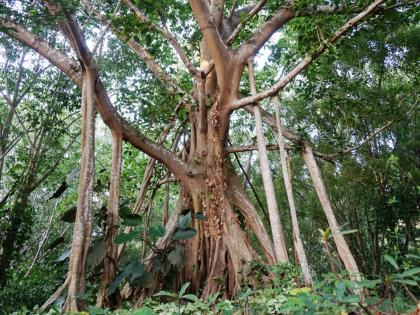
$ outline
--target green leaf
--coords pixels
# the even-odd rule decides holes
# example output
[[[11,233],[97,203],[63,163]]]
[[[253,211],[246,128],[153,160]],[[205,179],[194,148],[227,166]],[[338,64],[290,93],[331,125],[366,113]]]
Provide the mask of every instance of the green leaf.
[[[190,285],[190,282],[186,282],[181,288],[178,294],[179,297],[182,297],[187,289]]]
[[[342,300],[344,296],[344,294],[346,290],[346,286],[345,282],[341,281],[336,284],[335,294],[338,300]]]
[[[143,306],[143,307],[137,310],[130,315],[157,315],[156,313],[152,311],[153,310],[146,306]]]
[[[179,219],[178,220],[178,224],[179,228],[184,229],[186,229],[190,224],[192,220],[192,215],[191,211],[184,215],[180,215]]]
[[[114,280],[111,284],[108,289],[108,295],[112,295],[116,290],[124,279],[125,277],[124,273],[120,273]]]
[[[398,283],[410,285],[416,286],[419,284],[416,281],[408,279],[397,279],[393,280],[393,282],[397,282]]]
[[[86,258],[86,262],[87,266],[92,267],[99,265],[102,261],[106,254],[107,249],[106,248],[106,244],[104,241],[100,241],[91,245],[91,247],[90,247]]]
[[[142,276],[145,271],[145,265],[141,262],[138,261],[138,259],[135,259],[125,266],[123,270],[124,274],[127,278],[129,277],[130,282],[132,282]]]
[[[142,217],[139,215],[134,214],[130,214],[126,216],[125,216],[122,222],[123,225],[128,226],[137,226],[141,224],[142,222]]]
[[[309,293],[313,290],[312,289],[307,287],[303,287],[301,288],[296,288],[292,289],[289,293],[290,295],[295,296],[300,293]]]
[[[401,278],[405,278],[406,277],[415,275],[419,273],[420,273],[420,269],[418,266],[417,268],[413,268],[406,271],[405,271],[399,275]]]
[[[198,302],[199,300],[199,299],[196,295],[192,294],[187,294],[182,296],[183,299],[187,299],[193,302]]]
[[[398,269],[398,267],[397,263],[394,258],[388,255],[383,255],[384,260],[391,264],[395,269]]]
[[[195,213],[195,215],[194,215],[197,220],[206,221],[208,220],[207,216],[206,216],[201,212],[197,212],[199,213]]]
[[[180,267],[183,265],[185,257],[184,256],[184,247],[181,245],[177,245],[176,248],[169,252],[168,257],[169,262],[173,265]]]
[[[357,282],[361,287],[366,288],[372,288],[370,289],[376,288],[377,285],[383,282],[382,281],[381,279],[376,279],[374,280],[362,280]]]
[[[194,229],[185,229],[183,230],[178,230],[173,236],[173,240],[186,240],[196,235],[197,233],[198,232]]]
[[[358,232],[358,229],[350,229],[352,230],[347,230],[339,232],[343,235],[350,234]]]
[[[157,224],[150,227],[149,232],[152,236],[157,237],[163,237],[165,235],[166,231],[165,227],[161,224]]]
[[[119,211],[119,216],[122,218],[126,218],[126,217],[131,215],[131,208],[127,205],[125,203],[121,205],[120,204]]]
[[[140,231],[133,231],[129,233],[124,233],[120,234],[115,238],[114,243],[117,244],[123,244],[131,241],[135,239],[140,235]]]
[[[153,295],[154,296],[158,297],[163,296],[175,298],[177,298],[177,295],[175,293],[166,291],[159,291],[159,292]]]
[[[347,296],[341,299],[342,302],[347,303],[357,303],[361,300],[360,299],[358,296],[354,295],[349,295],[351,296]]]
[[[135,283],[138,287],[145,288],[149,288],[153,286],[154,284],[154,273],[149,272],[145,271],[135,282]]]

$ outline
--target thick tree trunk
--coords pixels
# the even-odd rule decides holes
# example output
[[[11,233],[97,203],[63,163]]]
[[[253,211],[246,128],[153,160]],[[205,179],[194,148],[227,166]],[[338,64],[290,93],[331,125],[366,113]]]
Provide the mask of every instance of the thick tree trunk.
[[[85,264],[88,248],[90,243],[92,222],[92,203],[94,172],[94,149],[95,115],[95,108],[93,99],[94,95],[95,76],[90,69],[86,69],[83,77],[82,98],[82,151],[80,177],[78,192],[77,209],[73,232],[73,239],[69,264],[68,283],[68,289],[67,298],[63,307],[64,311],[78,312],[85,308],[83,297],[85,289]]]
[[[110,298],[107,293],[108,286],[112,283],[116,274],[118,258],[118,248],[114,241],[118,231],[119,211],[119,201],[120,179],[122,163],[122,134],[118,133],[112,131],[112,153],[111,170],[109,194],[108,200],[105,238],[107,245],[106,255],[103,262],[104,264],[100,289],[97,295],[96,305],[99,307],[109,307],[114,308],[119,306],[118,292]]]
[[[292,186],[290,161],[287,155],[285,148],[284,140],[282,132],[280,116],[280,104],[278,98],[274,97],[277,124],[278,132],[278,141],[281,161],[281,165],[284,182],[291,214],[293,229],[293,236],[294,244],[297,255],[302,271],[304,278],[305,283],[307,286],[311,286],[313,282],[312,279],[302,240],[300,235],[300,231],[297,216],[295,204],[293,194],[293,190]]]
[[[273,182],[264,138],[261,114],[258,104],[254,106],[254,111],[256,130],[258,151],[261,171],[269,215],[271,229],[275,252],[276,257],[278,262],[284,262],[288,261],[288,256],[284,238],[284,235],[276,199],[274,186]],[[256,90],[253,66],[253,60],[249,60],[248,64],[251,92],[252,96],[256,94]]]
[[[350,273],[350,277],[355,280],[359,280],[360,276],[358,267],[345,239],[341,232],[333,211],[319,168],[317,164],[310,145],[307,141],[305,141],[302,153],[303,158],[312,179],[314,187],[332,232],[334,241],[336,245],[339,255],[345,266],[347,271]]]

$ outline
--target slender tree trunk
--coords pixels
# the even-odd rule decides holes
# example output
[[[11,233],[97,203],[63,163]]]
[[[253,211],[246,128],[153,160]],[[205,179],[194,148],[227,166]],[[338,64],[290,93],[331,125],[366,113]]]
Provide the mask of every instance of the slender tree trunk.
[[[281,165],[283,176],[285,186],[290,209],[292,221],[293,229],[293,236],[294,244],[297,255],[298,260],[300,264],[304,278],[305,284],[308,286],[312,286],[312,282],[313,283],[309,267],[300,233],[296,210],[293,194],[292,182],[291,177],[292,176],[291,171],[290,160],[287,155],[285,148],[284,140],[282,132],[280,116],[280,103],[277,97],[274,97],[275,108],[278,131],[278,141],[281,161]]]
[[[32,269],[39,257],[41,252],[42,248],[47,240],[48,238],[49,231],[52,225],[52,223],[54,216],[54,211],[52,211],[52,213],[49,218],[47,227],[42,234],[41,238],[39,242],[37,251],[36,252],[35,256],[34,256],[30,266],[24,276],[25,279],[30,273]],[[58,199],[56,203],[56,204],[53,210],[56,210],[58,202]]]
[[[313,154],[310,144],[306,141],[304,141],[302,155],[313,182],[314,187],[330,227],[339,255],[352,279],[356,280],[360,279],[359,269],[353,256],[343,235],[341,234],[340,229],[334,214],[320,171]]]
[[[330,269],[333,274],[338,275],[337,270],[335,266],[334,259],[330,249],[330,247],[328,243],[328,237],[322,236],[322,243],[324,247],[330,265]]]
[[[88,248],[90,243],[92,223],[92,202],[94,175],[94,148],[95,116],[94,95],[95,75],[89,68],[84,73],[83,77],[82,98],[82,152],[80,176],[80,181],[78,191],[77,209],[73,232],[73,239],[69,267],[69,277],[67,298],[63,307],[64,311],[78,312],[85,308],[84,299],[83,295],[85,291],[85,265]]]
[[[162,224],[165,225],[168,221],[169,215],[169,211],[170,193],[170,183],[168,182],[164,184],[164,196],[163,209],[163,213]],[[171,172],[167,172],[165,179],[169,179],[171,174],[169,173]]]
[[[120,301],[118,292],[110,298],[107,293],[108,286],[112,283],[117,271],[118,251],[118,247],[114,242],[116,236],[118,231],[119,213],[119,201],[120,179],[122,164],[122,134],[112,131],[112,156],[111,167],[110,184],[107,211],[107,218],[105,236],[107,247],[106,255],[103,262],[104,264],[100,289],[99,290],[96,303],[98,307],[109,307],[113,308],[118,307]]]
[[[258,151],[263,182],[267,203],[272,234],[275,253],[278,262],[284,262],[288,261],[287,249],[286,248],[283,231],[276,199],[275,192],[265,143],[261,115],[260,110],[258,105],[254,105],[254,110]],[[256,90],[253,66],[253,60],[249,60],[248,64],[251,92],[252,96],[256,94]]]
[[[248,155],[247,161],[244,168],[244,175],[243,184],[245,188],[247,184],[247,178],[246,178],[249,173],[249,171],[251,167],[252,158],[253,154],[253,151],[251,150]]]

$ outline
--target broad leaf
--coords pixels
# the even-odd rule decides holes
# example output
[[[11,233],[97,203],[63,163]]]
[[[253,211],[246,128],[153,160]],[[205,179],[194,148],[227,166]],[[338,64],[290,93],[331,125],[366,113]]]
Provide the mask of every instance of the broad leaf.
[[[195,213],[195,215],[194,215],[197,220],[206,221],[208,220],[207,216],[206,216],[201,212],[197,212],[199,213]]]
[[[179,219],[178,220],[178,224],[179,228],[184,229],[186,229],[190,224],[192,220],[192,214],[190,210],[189,212],[183,215],[180,215]]]
[[[419,284],[416,281],[408,279],[394,279],[396,280],[392,280],[395,282],[408,285],[416,286]]]
[[[175,293],[166,291],[159,291],[159,292],[153,295],[154,296],[158,297],[163,296],[175,298],[177,298],[177,295]]]
[[[180,267],[183,265],[184,261],[184,247],[180,245],[179,244],[176,248],[169,252],[168,257],[169,262],[173,265]]]
[[[149,232],[152,236],[157,237],[163,237],[165,235],[166,231],[165,227],[161,224],[157,224],[150,227]]]
[[[145,288],[149,288],[153,286],[154,284],[154,274],[146,271],[137,279],[136,278],[135,285],[137,285],[138,287]]]
[[[384,260],[391,264],[395,269],[398,269],[398,267],[397,263],[394,258],[388,255],[383,255]]]
[[[344,296],[344,294],[346,290],[346,284],[343,282],[341,281],[336,284],[335,294],[338,300],[342,300]]]
[[[108,289],[108,295],[112,295],[116,290],[124,279],[125,277],[124,273],[120,273],[114,280],[111,284]]]
[[[198,302],[199,300],[199,299],[196,295],[192,294],[187,294],[182,296],[183,299],[187,299],[193,302]]]
[[[382,280],[380,279],[375,279],[373,280],[362,280],[357,282],[361,287],[374,289],[378,284],[382,283]]]
[[[117,244],[123,244],[131,241],[135,239],[140,235],[140,231],[133,231],[129,233],[124,233],[120,234],[115,238],[114,243]]]
[[[416,275],[416,274],[420,273],[420,269],[418,266],[417,268],[413,268],[406,271],[405,271],[399,275],[402,279],[403,278]]]
[[[343,235],[350,234],[358,232],[358,229],[350,229],[352,230],[347,230],[339,232]]]
[[[187,229],[181,230],[180,228],[173,236],[173,240],[186,240],[190,238],[191,238],[197,234],[197,231],[194,229]]]
[[[91,247],[90,247],[86,258],[86,262],[87,266],[94,267],[100,264],[106,254],[106,244],[104,241],[100,241],[91,245]]]
[[[119,215],[121,218],[125,218],[131,215],[131,209],[128,205],[124,204],[122,204],[121,206],[120,204],[119,211]]]
[[[137,226],[141,224],[142,222],[142,217],[139,215],[134,214],[130,214],[126,216],[125,216],[122,222],[123,225],[128,226]]]
[[[130,282],[132,282],[142,276],[145,270],[145,265],[137,260],[138,259],[135,259],[125,266],[123,271],[125,276],[129,279]]]
[[[183,284],[178,294],[179,297],[182,297],[185,293],[187,289],[190,285],[190,282],[185,282],[187,283]]]

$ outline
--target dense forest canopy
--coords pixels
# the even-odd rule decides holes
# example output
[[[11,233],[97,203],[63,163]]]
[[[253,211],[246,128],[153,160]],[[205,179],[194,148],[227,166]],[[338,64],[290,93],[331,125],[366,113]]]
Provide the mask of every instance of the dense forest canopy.
[[[49,0],[29,1],[7,0],[0,2],[0,313],[58,311],[104,313],[123,308],[142,308],[142,313],[227,314],[252,311],[263,314],[331,314],[343,312],[386,313],[414,312],[419,296],[419,161],[417,120],[420,37],[418,1],[382,0],[300,1],[192,0],[187,1],[93,0]]]

